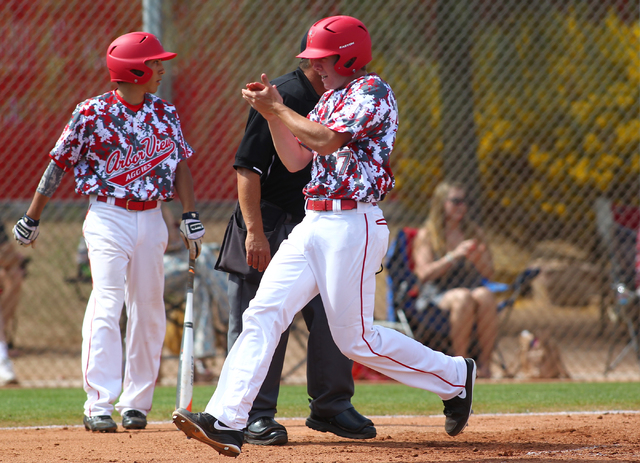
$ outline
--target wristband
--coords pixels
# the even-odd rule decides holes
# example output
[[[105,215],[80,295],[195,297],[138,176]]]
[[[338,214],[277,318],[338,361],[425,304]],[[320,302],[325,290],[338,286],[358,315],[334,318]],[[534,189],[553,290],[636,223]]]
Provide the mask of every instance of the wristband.
[[[194,211],[190,212],[187,212],[182,214],[182,220],[194,219],[199,220],[199,213]]]
[[[25,220],[26,224],[32,227],[36,227],[39,226],[39,220],[36,220],[31,218],[25,214],[24,213],[23,219]]]
[[[447,252],[444,257],[445,262],[450,263],[452,263],[455,259],[452,254],[451,252]]]

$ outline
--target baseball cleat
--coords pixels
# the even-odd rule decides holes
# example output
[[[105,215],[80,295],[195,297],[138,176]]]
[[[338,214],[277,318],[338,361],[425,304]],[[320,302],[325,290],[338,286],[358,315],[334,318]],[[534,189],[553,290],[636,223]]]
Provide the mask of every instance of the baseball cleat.
[[[85,415],[83,419],[83,423],[87,431],[97,432],[112,433],[117,431],[117,425],[110,415],[102,415],[98,416],[88,417]]]
[[[333,417],[326,418],[317,416],[312,412],[305,422],[306,426],[312,429],[322,432],[330,432],[341,437],[353,439],[368,439],[376,437],[376,429],[373,424],[373,422],[359,413],[352,407]]]
[[[173,412],[173,423],[190,438],[195,439],[210,446],[223,455],[227,456],[236,457],[241,453],[241,449],[243,442],[243,431],[235,430],[229,428],[210,414],[206,413],[192,413],[185,409],[179,408]]]
[[[473,392],[477,371],[476,365],[474,359],[465,359],[467,366],[467,375],[464,390],[457,396],[449,400],[443,401],[444,405],[444,413],[446,417],[445,424],[445,431],[451,436],[457,436],[466,426],[472,411],[472,406]]]
[[[122,418],[122,426],[126,429],[145,429],[147,424],[147,420],[145,415],[141,411],[131,409],[123,413]]]

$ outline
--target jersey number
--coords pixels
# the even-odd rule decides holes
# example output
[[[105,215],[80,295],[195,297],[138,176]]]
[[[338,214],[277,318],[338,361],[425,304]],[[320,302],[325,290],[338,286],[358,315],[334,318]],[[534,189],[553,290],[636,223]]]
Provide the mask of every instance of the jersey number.
[[[351,151],[347,150],[340,153],[336,155],[337,160],[336,161],[336,167],[338,171],[338,174],[342,175],[346,172],[351,156]]]

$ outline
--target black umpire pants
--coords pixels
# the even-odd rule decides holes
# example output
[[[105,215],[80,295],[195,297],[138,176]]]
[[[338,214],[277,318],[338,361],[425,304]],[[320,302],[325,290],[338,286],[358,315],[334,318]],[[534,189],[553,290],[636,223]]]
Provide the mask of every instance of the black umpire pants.
[[[331,335],[321,298],[319,294],[301,311],[309,332],[307,355],[307,390],[311,400],[309,406],[313,413],[320,417],[332,417],[352,407],[350,400],[354,393],[354,382],[352,374],[352,361],[343,355],[337,347]],[[273,357],[268,373],[250,411],[248,424],[262,417],[274,418],[277,410],[277,400],[289,333],[289,328],[282,335]],[[232,347],[242,330],[242,315],[257,292],[258,285],[249,283],[236,275],[229,273],[228,298],[230,306],[228,338],[228,350]],[[296,224],[285,224],[288,233]]]

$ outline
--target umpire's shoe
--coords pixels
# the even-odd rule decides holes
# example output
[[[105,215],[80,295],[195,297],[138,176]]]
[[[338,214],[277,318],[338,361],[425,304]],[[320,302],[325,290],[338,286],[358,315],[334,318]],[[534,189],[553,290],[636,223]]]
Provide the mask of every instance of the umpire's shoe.
[[[173,423],[190,438],[193,438],[210,446],[223,455],[228,456],[236,457],[241,453],[241,449],[243,442],[243,432],[229,428],[210,414],[206,413],[192,413],[185,409],[179,408],[173,412]]]
[[[141,411],[131,409],[123,413],[122,417],[122,426],[126,429],[145,429],[147,424],[147,420],[145,415]]]
[[[312,412],[306,421],[306,426],[312,429],[322,432],[330,432],[339,436],[352,439],[368,439],[376,437],[376,430],[372,421],[363,416],[352,407],[333,417],[327,418],[319,417]]]
[[[257,445],[285,445],[288,441],[288,436],[286,428],[271,417],[260,417],[250,423],[244,431],[244,442]]]
[[[113,419],[108,415],[104,415],[89,417],[85,415],[83,419],[83,423],[87,431],[100,432],[109,432],[109,433],[117,431],[117,425]]]
[[[467,375],[464,390],[457,396],[451,399],[443,401],[444,405],[444,413],[446,417],[445,424],[445,431],[452,437],[458,435],[466,426],[472,411],[472,406],[473,392],[477,371],[474,359],[465,359],[467,366]]]

